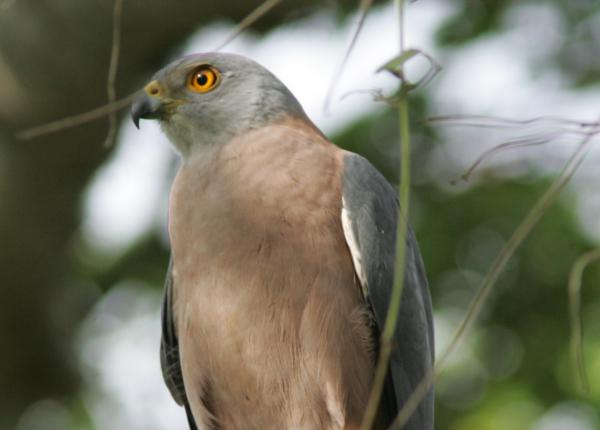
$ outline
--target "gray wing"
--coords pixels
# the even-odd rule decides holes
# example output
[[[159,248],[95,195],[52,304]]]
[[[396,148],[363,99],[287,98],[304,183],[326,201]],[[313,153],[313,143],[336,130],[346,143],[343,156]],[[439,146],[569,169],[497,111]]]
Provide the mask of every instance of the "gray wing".
[[[186,395],[180,360],[179,349],[173,314],[173,288],[172,265],[170,261],[167,273],[165,285],[162,309],[162,335],[160,351],[160,359],[163,378],[174,400],[180,405],[185,407],[189,425],[191,430],[197,430]]]
[[[351,253],[355,269],[365,297],[371,308],[380,332],[386,318],[393,281],[394,271],[396,226],[399,206],[396,192],[381,174],[365,158],[348,152],[344,159],[342,223],[345,237]],[[394,399],[383,399],[382,404],[395,405],[395,411],[387,411],[386,415],[395,416],[432,365],[434,360],[434,343],[431,304],[426,276],[418,245],[410,227],[407,239],[406,266],[402,300],[386,384],[392,384]],[[433,430],[434,397],[431,389],[407,424],[404,430]]]

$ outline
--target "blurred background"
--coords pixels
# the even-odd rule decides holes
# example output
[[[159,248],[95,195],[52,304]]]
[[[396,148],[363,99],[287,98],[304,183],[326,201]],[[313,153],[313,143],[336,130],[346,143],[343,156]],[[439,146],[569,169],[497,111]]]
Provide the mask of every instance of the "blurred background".
[[[21,130],[104,105],[113,29],[112,0],[0,0],[0,429],[32,430],[187,429],[183,411],[174,404],[161,380],[158,356],[162,284],[169,254],[166,227],[166,207],[170,182],[178,159],[154,123],[142,122],[141,131],[135,130],[123,110],[115,146],[103,146],[108,130],[107,118],[28,141],[14,137]],[[407,45],[425,50],[444,68],[432,83],[411,95],[413,161],[411,220],[421,245],[433,295],[438,353],[444,350],[495,256],[583,138],[555,120],[499,127],[432,126],[425,120],[432,115],[493,115],[523,120],[541,115],[597,122],[600,103],[600,4],[593,0],[419,0],[408,5],[406,20]],[[446,430],[594,430],[600,427],[600,265],[591,265],[584,271],[581,316],[584,327],[584,354],[590,392],[578,391],[569,355],[568,276],[577,257],[600,246],[600,150],[592,148],[581,168],[508,265],[476,325],[453,356],[437,384],[436,428]],[[367,156],[394,184],[398,177],[398,127],[395,111],[372,97],[372,89],[392,94],[398,82],[375,69],[398,54],[398,19],[391,1],[375,1],[343,74],[336,72],[358,22],[358,2],[289,0],[278,5],[224,49],[254,58],[273,71],[296,95],[311,118],[337,144]],[[259,2],[188,0],[124,0],[116,90],[119,98],[137,90],[163,64],[184,54],[215,49]],[[458,179],[481,154],[499,144],[522,138],[528,144],[487,158],[468,181]],[[427,63],[417,59],[409,64],[409,76],[420,77]],[[337,83],[328,111],[323,106],[332,80]]]

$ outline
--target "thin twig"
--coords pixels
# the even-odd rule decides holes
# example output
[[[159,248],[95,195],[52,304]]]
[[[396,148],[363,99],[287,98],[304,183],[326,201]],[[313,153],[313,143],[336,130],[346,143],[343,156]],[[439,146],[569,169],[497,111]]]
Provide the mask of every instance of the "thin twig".
[[[116,79],[118,70],[119,56],[120,52],[121,30],[123,0],[115,0],[113,12],[113,35],[109,71],[108,70],[107,88],[108,102],[113,104],[117,100],[116,89]],[[105,148],[113,145],[116,136],[117,128],[117,111],[109,113],[109,130],[104,143]]]
[[[15,135],[19,140],[28,140],[52,133],[61,131],[84,124],[114,113],[128,106],[134,99],[138,91],[130,95],[87,112],[67,117],[45,124],[22,130]],[[116,3],[122,3],[122,0],[115,0],[115,22],[113,30],[113,48],[111,54],[111,65],[109,71],[108,87],[114,88],[114,83],[116,76],[118,64],[120,32],[121,12],[116,12],[122,7]],[[221,49],[230,42],[246,28],[252,24],[275,6],[283,0],[267,0],[250,14],[237,26],[235,31],[215,50]],[[113,94],[109,89],[109,100]],[[109,135],[106,141],[110,142],[110,131],[109,129]]]
[[[600,133],[600,124],[599,120],[587,122],[552,116],[541,116],[524,120],[482,115],[446,115],[427,118],[427,123],[436,126],[453,126],[485,128],[524,128],[536,126],[549,125],[554,126],[556,130],[510,140],[495,146],[481,154],[460,178],[467,181],[483,161],[489,157],[505,150],[515,148],[542,145],[563,136],[572,136],[585,137],[591,134]]]
[[[374,0],[362,0],[359,7],[360,11],[360,14],[358,22],[349,45],[332,78],[325,97],[324,106],[324,111],[328,112],[329,108],[337,83],[338,83],[345,68],[350,55],[358,39],[358,37],[363,27],[369,11]]]
[[[18,132],[15,136],[21,140],[28,140],[81,125],[108,115],[109,117],[109,128],[107,136],[104,143],[105,148],[111,146],[115,139],[117,127],[117,112],[130,104],[136,93],[132,94],[122,99],[118,100],[116,94],[116,78],[118,70],[119,55],[120,51],[121,29],[123,0],[115,0],[113,11],[113,35],[110,62],[107,81],[107,88],[108,104],[87,112],[65,118]]]
[[[136,92],[118,100],[113,103],[109,103],[89,111],[79,114],[63,118],[59,120],[37,126],[17,132],[16,137],[20,140],[30,140],[45,135],[61,131],[88,123],[116,112],[128,106],[134,99],[138,92]]]
[[[523,120],[483,115],[442,115],[428,118],[427,123],[434,125],[459,126],[486,127],[520,127],[528,125],[533,125],[539,123],[550,123],[578,127],[582,129],[592,128],[596,128],[600,126],[599,120],[593,121],[579,121],[566,118],[551,116],[541,116]]]
[[[561,173],[539,199],[517,228],[495,259],[482,282],[481,286],[470,304],[466,314],[448,346],[436,364],[436,371],[428,373],[413,392],[401,410],[389,430],[400,430],[410,418],[426,394],[438,375],[443,369],[448,358],[452,354],[475,320],[489,296],[498,278],[513,255],[550,206],[554,203],[561,191],[570,180],[580,165],[588,151],[594,134],[590,133],[582,143],[575,150],[565,165]]]
[[[581,316],[581,286],[584,269],[591,263],[600,259],[600,249],[596,249],[588,252],[580,256],[573,265],[570,275],[568,288],[569,302],[571,336],[570,341],[570,349],[574,375],[575,375],[578,382],[579,389],[584,393],[589,393],[589,386],[586,374],[582,343],[583,335]]]
[[[281,0],[266,0],[249,14],[239,23],[236,26],[231,33],[227,36],[223,42],[214,49],[214,51],[219,51],[222,49],[236,38],[244,31],[252,25],[259,19],[271,10],[280,3],[283,1]]]
[[[564,131],[557,131],[557,132],[526,137],[519,138],[510,140],[497,145],[487,150],[477,158],[477,160],[468,168],[466,172],[461,175],[461,179],[468,181],[471,176],[481,163],[491,156],[509,149],[510,149],[543,145],[567,133]]]
[[[373,383],[361,427],[362,430],[370,430],[373,426],[379,405],[392,350],[392,344],[398,319],[404,283],[406,252],[406,240],[408,228],[410,181],[410,136],[408,102],[406,95],[398,102],[398,118],[400,130],[400,147],[401,153],[400,164],[400,172],[401,176],[399,186],[400,203],[397,218],[397,225],[393,288],[391,292],[385,323],[381,335],[380,348],[378,362],[375,370]],[[400,53],[404,51],[404,0],[396,0],[399,15]]]

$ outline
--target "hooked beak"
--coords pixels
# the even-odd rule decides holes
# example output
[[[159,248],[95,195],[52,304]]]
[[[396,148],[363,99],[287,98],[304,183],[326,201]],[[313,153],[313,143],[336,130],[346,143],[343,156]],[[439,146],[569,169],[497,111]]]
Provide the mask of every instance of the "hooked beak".
[[[138,96],[132,104],[131,115],[132,120],[135,126],[139,129],[139,119],[154,119],[161,118],[164,102],[161,96],[162,91],[157,81],[153,81],[144,88],[143,93]]]

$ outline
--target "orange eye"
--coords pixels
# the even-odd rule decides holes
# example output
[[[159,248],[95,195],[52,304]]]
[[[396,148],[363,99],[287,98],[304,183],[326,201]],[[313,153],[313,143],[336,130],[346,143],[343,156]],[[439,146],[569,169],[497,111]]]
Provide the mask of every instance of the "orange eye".
[[[189,78],[188,87],[192,90],[199,93],[204,93],[209,91],[215,87],[218,82],[219,77],[218,72],[214,69],[208,66],[201,66],[192,73]]]

